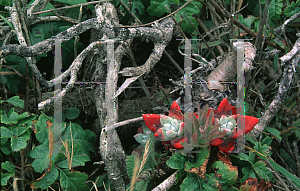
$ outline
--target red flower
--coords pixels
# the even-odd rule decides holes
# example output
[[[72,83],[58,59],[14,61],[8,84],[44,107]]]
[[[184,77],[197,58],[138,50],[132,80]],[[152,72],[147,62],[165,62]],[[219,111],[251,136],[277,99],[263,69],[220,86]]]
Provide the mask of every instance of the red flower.
[[[238,114],[236,112],[240,113],[240,109],[237,109],[230,104],[227,99],[228,98],[226,98],[221,101],[217,111],[213,109],[215,116],[215,117],[230,116],[236,119],[238,124],[243,122],[244,121],[245,122],[244,127],[245,127],[244,132],[240,129],[238,129],[235,127],[232,131],[232,132],[228,137],[227,141],[224,141],[224,140],[220,138],[212,140],[210,145],[219,147],[219,150],[227,154],[228,155],[230,151],[233,151],[235,147],[235,142],[236,138],[239,138],[246,134],[250,132],[258,122],[259,120],[258,118],[250,116],[246,116]]]
[[[146,125],[151,131],[155,133],[154,136],[163,143],[167,150],[170,148],[180,149],[184,148],[180,144],[180,140],[182,140],[184,124],[183,121],[183,115],[181,112],[179,105],[174,101],[169,111],[169,115],[168,116],[164,115],[152,114],[145,114],[143,115],[144,121]]]
[[[226,132],[227,137],[226,142],[224,139],[220,138],[213,139],[210,143],[211,146],[218,146],[220,151],[224,152],[228,155],[230,151],[233,151],[235,147],[235,142],[236,138],[239,138],[251,131],[260,119],[250,116],[244,116],[239,114],[240,110],[233,107],[228,101],[225,97],[221,102],[217,110],[209,109],[207,113],[207,119],[211,110],[214,112],[213,125],[216,125],[218,122],[221,126],[219,131]],[[184,126],[183,122],[183,115],[178,104],[174,101],[171,107],[169,112],[169,116],[164,115],[150,114],[143,114],[144,121],[146,125],[151,131],[155,133],[154,136],[163,143],[167,150],[170,148],[183,149],[182,142],[187,141],[187,137],[183,137],[183,130]],[[237,131],[236,124],[245,121],[245,126],[244,133],[240,128]],[[194,113],[197,118],[198,120],[198,115]]]

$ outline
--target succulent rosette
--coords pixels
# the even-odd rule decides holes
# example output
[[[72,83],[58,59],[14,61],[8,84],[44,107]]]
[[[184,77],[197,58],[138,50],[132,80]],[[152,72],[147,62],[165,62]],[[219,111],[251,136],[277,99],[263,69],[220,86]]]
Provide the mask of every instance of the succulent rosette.
[[[240,109],[237,109],[230,104],[227,99],[228,98],[224,98],[221,102],[217,110],[210,109],[214,111],[214,113],[215,117],[219,117],[220,118],[216,118],[215,123],[221,124],[220,128],[220,132],[225,132],[226,134],[226,138],[228,139],[219,138],[212,140],[210,145],[214,146],[218,146],[220,151],[225,152],[228,156],[229,152],[230,152],[234,150],[235,146],[235,142],[236,138],[239,138],[248,133],[252,130],[257,123],[258,123],[259,119],[255,117],[237,114],[240,112]],[[237,129],[237,124],[245,122],[244,124],[245,130]]]
[[[179,105],[174,101],[171,106],[169,111],[169,115],[168,116],[164,115],[152,114],[144,114],[143,117],[145,123],[148,128],[153,132],[155,137],[162,142],[167,149],[172,148],[180,149],[184,148],[180,145],[176,144],[177,142],[183,138],[184,131],[183,115],[181,112]]]
[[[204,146],[218,146],[219,150],[227,154],[235,149],[235,140],[250,132],[259,120],[260,119],[250,116],[245,116],[238,114],[240,110],[233,107],[228,101],[226,97],[221,102],[217,110],[207,108],[197,114],[189,114],[185,117],[192,119],[193,123],[188,124],[195,127],[196,130],[192,136],[193,145]],[[144,114],[143,118],[146,125],[154,134],[155,137],[162,142],[167,149],[171,148],[180,149],[184,148],[182,143],[187,141],[187,137],[184,136],[184,130],[183,115],[178,104],[174,101],[169,111],[169,115],[148,114]],[[244,133],[241,129],[237,129],[237,124],[243,121],[245,121],[245,126]]]

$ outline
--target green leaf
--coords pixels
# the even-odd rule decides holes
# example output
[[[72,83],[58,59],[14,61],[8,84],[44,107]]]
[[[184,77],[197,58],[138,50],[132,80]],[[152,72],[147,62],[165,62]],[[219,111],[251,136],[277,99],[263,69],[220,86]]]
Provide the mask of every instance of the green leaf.
[[[208,175],[207,176],[206,174],[205,179],[200,179],[201,183],[200,190],[211,191],[218,191],[220,190],[219,186],[221,184],[217,181],[219,180],[214,179],[212,176]]]
[[[9,143],[7,138],[0,138],[1,142],[0,148],[2,152],[6,155],[12,154],[11,153],[12,151],[10,145],[10,141]]]
[[[70,120],[72,120],[78,117],[80,113],[80,110],[76,108],[69,108],[65,110],[66,118]]]
[[[150,0],[151,4],[152,5],[147,8],[147,12],[152,16],[156,16],[159,17],[163,15],[164,13],[168,13],[170,12],[166,9],[165,4],[170,10],[170,4],[168,0],[159,0],[157,1],[151,1]]]
[[[269,127],[266,127],[265,130],[273,135],[281,141],[282,137],[280,136],[281,134],[281,132],[277,129]]]
[[[1,138],[5,137],[8,138],[12,137],[13,135],[13,134],[10,130],[3,126],[0,127],[1,129],[0,128],[1,134]]]
[[[12,177],[14,176],[13,173],[9,173],[5,174],[1,173],[1,186],[3,186],[7,185],[7,181]]]
[[[183,181],[181,185],[180,184],[181,191],[198,191],[200,188],[200,186],[198,178],[193,175],[189,175],[191,176],[186,177]]]
[[[300,11],[300,0],[297,0],[295,3],[294,1],[290,4],[292,5],[287,6],[284,11],[284,14],[288,17],[290,17],[296,14]]]
[[[53,0],[55,1],[67,4],[74,5],[85,3],[87,3],[87,1],[85,0]]]
[[[246,181],[249,177],[256,178],[256,177],[255,173],[251,167],[246,167],[242,168],[242,171],[244,175],[242,179],[239,181],[242,182]]]
[[[31,183],[30,187],[35,189],[37,188],[46,189],[50,186],[55,182],[59,175],[59,173],[57,167],[53,166],[55,167],[52,167],[50,172],[46,174],[43,178],[35,182]]]
[[[270,3],[268,10],[269,8],[269,18],[274,21],[278,21],[280,18],[280,16],[282,12],[283,4],[282,5],[282,0],[272,0]]]
[[[239,155],[238,155],[241,161],[242,160],[250,162],[249,156],[244,153],[239,153]]]
[[[29,131],[26,131],[25,133],[18,137],[17,136],[13,136],[11,139],[11,143],[12,151],[18,151],[26,147],[27,143],[25,142],[30,139],[30,135]]]
[[[32,163],[32,166],[36,172],[43,173],[41,172],[47,168],[48,168],[50,159],[49,158],[49,143],[48,139],[41,145],[37,146],[31,151],[30,156],[31,157],[35,159]],[[55,160],[55,159],[58,153],[59,152],[53,152],[53,154],[50,161]],[[58,151],[60,149],[57,147],[56,146],[54,150]]]
[[[273,140],[271,137],[268,136],[266,137],[262,140],[261,144],[263,145],[267,144],[266,145],[270,146]]]
[[[12,29],[14,30],[14,28],[12,24],[2,15],[0,13],[0,18],[4,20],[11,28]]]
[[[95,152],[95,147],[96,137],[94,133],[91,130],[87,129],[84,131],[81,126],[75,123],[71,123],[71,131],[70,129],[70,124],[67,128],[62,138],[62,140],[69,140],[71,143],[71,140],[73,140],[74,150],[74,154],[76,153],[81,154],[90,155],[90,152]],[[71,133],[72,131],[72,136],[71,138]],[[76,147],[76,151],[75,149]]]
[[[19,96],[16,96],[12,97],[5,101],[15,106],[17,106],[23,108],[24,108],[24,101],[20,99],[19,100]]]
[[[191,20],[192,24],[196,27],[198,27],[199,23],[198,24],[197,20],[192,16],[199,13],[200,11],[198,10],[202,8],[202,4],[200,2],[192,1],[187,5],[176,13],[174,17],[175,17],[176,21],[179,22],[184,21],[181,23],[181,27],[184,32],[190,33],[194,32],[195,29],[193,27],[190,23],[186,18],[184,15],[185,15]]]
[[[253,169],[259,176],[260,177],[266,181],[271,181],[273,177],[273,176],[270,170],[267,169],[266,166],[265,162],[261,161],[256,162],[253,166]]]
[[[5,6],[11,6],[11,1],[9,0],[0,0],[0,5]]]
[[[214,163],[212,167],[216,169],[216,172],[222,176],[221,179],[225,181],[229,185],[234,185],[232,184],[236,183],[238,177],[238,173],[236,169],[229,168],[228,164],[227,164],[222,161],[218,161]]]
[[[20,136],[28,130],[28,127],[16,126],[18,127],[16,127],[11,130],[14,136],[19,137]]]
[[[73,191],[77,191],[88,190],[87,186],[85,184],[88,178],[88,176],[86,173],[75,171],[74,170],[70,172],[68,169],[60,169],[60,181],[61,185],[64,190]]]
[[[177,169],[184,169],[185,163],[187,160],[188,162],[188,159],[180,154],[178,153],[176,153],[172,156],[171,156],[167,162],[167,164],[170,168]]]
[[[11,173],[15,171],[15,165],[10,164],[10,162],[8,161],[6,161],[2,163],[1,166],[1,167]]]
[[[294,169],[297,169],[296,165],[293,159],[285,150],[281,148],[280,151],[280,155],[289,166]]]
[[[276,171],[281,173],[287,177],[294,182],[295,185],[299,188],[300,188],[300,180],[295,176],[288,171],[284,168],[275,162],[269,159],[268,159],[269,161]]]
[[[251,136],[245,135],[245,139],[248,141],[249,141],[253,144],[255,144],[255,142]]]
[[[85,162],[91,161],[90,160],[89,156],[85,155],[80,155],[76,154],[78,155],[73,156],[72,161],[72,167],[81,166],[85,166]],[[58,166],[61,168],[68,168],[68,161],[66,157],[65,160],[61,161],[62,162],[57,163],[57,167]]]

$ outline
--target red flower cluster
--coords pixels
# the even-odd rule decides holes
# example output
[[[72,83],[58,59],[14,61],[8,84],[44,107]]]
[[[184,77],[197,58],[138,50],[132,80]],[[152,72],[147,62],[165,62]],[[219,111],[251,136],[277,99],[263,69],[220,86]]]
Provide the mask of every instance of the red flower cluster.
[[[182,132],[184,127],[183,120],[183,115],[178,104],[174,101],[171,107],[169,112],[169,116],[153,114],[143,114],[144,121],[146,125],[151,131],[155,133],[154,136],[162,142],[167,149],[172,148],[179,149],[183,149],[183,145],[179,144],[187,140],[187,137],[184,137]],[[234,107],[228,102],[227,97],[221,101],[218,110],[209,109],[207,115],[212,111],[214,112],[213,125],[219,122],[218,118],[227,118],[224,116],[230,116],[231,120],[234,119],[238,122],[245,120],[245,129],[244,133],[241,129],[236,130],[238,129],[234,126],[237,124],[230,124],[235,127],[230,131],[227,129],[223,129],[230,132],[232,132],[226,137],[229,139],[225,140],[221,138],[214,139],[210,143],[211,146],[218,146],[219,150],[227,154],[235,148],[235,139],[241,137],[246,134],[252,130],[259,120],[260,119],[250,116],[245,116],[238,114],[241,110],[238,110]],[[198,118],[198,115],[194,113],[197,118]]]

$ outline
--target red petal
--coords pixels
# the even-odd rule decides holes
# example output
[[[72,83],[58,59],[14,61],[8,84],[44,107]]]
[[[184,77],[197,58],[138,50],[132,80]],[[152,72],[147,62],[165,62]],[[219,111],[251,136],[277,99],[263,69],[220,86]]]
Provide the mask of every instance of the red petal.
[[[213,139],[210,143],[211,146],[217,146],[221,145],[224,141],[223,139],[217,138],[215,139]]]
[[[179,106],[176,101],[174,101],[170,108],[169,113],[169,117],[170,117],[183,121],[183,116],[181,112],[181,110]]]
[[[254,127],[258,122],[259,120],[258,118],[250,116],[244,116],[245,118],[245,134],[249,133]]]
[[[239,121],[239,123],[243,123],[241,122],[240,121],[240,120],[244,120],[245,122],[245,133],[240,129],[237,130],[237,133],[236,130],[232,133],[232,138],[235,139],[238,137],[239,138],[243,136],[245,134],[249,133],[254,127],[258,122],[259,120],[258,118],[250,116],[236,115],[239,116]]]
[[[174,140],[171,141],[172,148],[179,149],[183,149],[184,148],[180,143],[185,141],[186,140],[188,139],[186,137],[182,137],[182,138]]]
[[[161,123],[160,122],[160,115],[154,114],[144,114],[143,117],[144,121],[146,125],[152,132],[156,132],[158,129],[162,127]]]
[[[224,98],[219,105],[217,113],[216,112],[214,109],[215,113],[215,114],[217,118],[221,116],[222,115],[227,115],[225,116],[232,115],[232,109],[235,107],[231,107],[233,106],[229,103],[227,98]]]
[[[142,127],[139,127],[137,131],[137,133],[144,134],[143,129]]]
[[[235,146],[235,142],[231,141],[227,141],[229,142],[223,143],[223,144],[218,146],[220,151],[224,152],[227,156],[228,155],[230,154],[229,152],[234,150]]]
[[[162,141],[165,140],[165,136],[162,131],[162,128],[161,128],[157,130],[154,135],[157,139]]]

